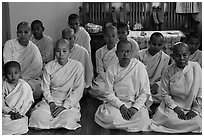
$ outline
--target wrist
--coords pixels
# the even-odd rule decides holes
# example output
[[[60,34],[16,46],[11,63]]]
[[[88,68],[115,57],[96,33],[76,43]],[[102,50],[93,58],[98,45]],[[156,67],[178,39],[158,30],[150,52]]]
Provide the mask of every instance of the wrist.
[[[54,102],[50,102],[48,103],[50,107],[56,106],[55,105],[55,103]]]
[[[137,108],[132,106],[131,108],[137,111],[139,110]]]
[[[15,112],[9,111],[8,114],[11,115]]]
[[[121,105],[119,109],[121,110],[124,106],[125,108],[125,104],[124,104],[122,105]]]

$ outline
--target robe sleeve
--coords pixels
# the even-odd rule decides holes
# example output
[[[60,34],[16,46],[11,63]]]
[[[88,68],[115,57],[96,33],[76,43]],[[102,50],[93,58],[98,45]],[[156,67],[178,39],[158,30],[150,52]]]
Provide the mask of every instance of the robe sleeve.
[[[5,92],[3,87],[2,94],[2,113],[6,113],[6,114],[10,112],[12,109],[7,106],[5,102],[6,93]]]
[[[3,49],[3,58],[4,64],[9,61],[13,60],[13,58],[11,57],[13,57],[12,53],[13,51],[11,45],[12,44],[10,40],[6,42]]]
[[[149,81],[148,75],[146,70],[145,67],[143,68],[139,68],[139,70],[138,75],[140,79],[140,83],[139,92],[138,96],[137,96],[133,105],[133,107],[137,108],[139,110],[143,105],[144,107],[146,100],[147,102],[147,97],[148,99],[150,95],[151,96],[150,90]],[[137,84],[136,82],[135,84]]]
[[[50,85],[50,81],[51,83],[50,78],[50,74],[48,72],[48,68],[46,64],[44,71],[43,69],[43,73],[42,84],[42,89],[44,97],[48,104],[50,102],[54,102],[54,100],[52,96],[51,97]]]
[[[83,94],[84,88],[84,69],[82,65],[81,65],[78,72],[75,76],[73,86],[72,91],[70,91],[70,92],[67,99],[64,101],[63,106],[64,107],[68,109],[69,109],[77,105],[79,102]]]
[[[114,82],[114,75],[110,72],[109,68],[106,74],[107,74],[106,80],[107,84],[105,85],[108,87],[106,87],[108,91],[107,99],[109,102],[111,104],[117,108],[119,109],[121,105],[125,104],[123,102],[119,100],[119,98],[115,96],[115,93],[113,88]]]
[[[105,71],[103,65],[102,58],[100,54],[100,50],[97,50],[96,53],[96,66],[97,72],[99,76],[97,76],[105,81],[105,77],[106,77]]]
[[[85,73],[84,71],[85,75],[85,79],[86,85],[85,86],[87,89],[90,85],[91,86],[94,74],[93,73],[93,66],[90,54],[86,51],[85,58],[85,68],[84,69]]]
[[[193,100],[192,107],[191,109],[196,112],[200,114],[202,114],[202,76],[201,78],[199,77],[200,80],[196,79],[196,82],[199,81],[198,87],[199,85],[198,90],[198,92],[195,99]],[[200,74],[202,74],[202,72],[201,67],[196,67],[196,70],[194,71],[196,71],[198,75],[197,76]]]
[[[44,56],[43,54],[42,57],[43,61],[47,63],[48,62],[52,60],[53,60],[53,47],[54,49],[53,45],[53,41],[50,39],[48,39],[45,47],[47,48],[43,49],[46,51]]]
[[[170,77],[168,75],[168,71],[162,76],[161,83],[161,95],[165,103],[169,108],[174,109],[176,106],[177,108],[177,105],[171,97],[170,94],[170,88],[169,90],[170,83],[169,85],[170,81]]]
[[[85,39],[86,41],[85,42],[87,51],[88,51],[91,56],[91,47],[90,43],[91,39],[88,33],[87,34],[87,35]]]

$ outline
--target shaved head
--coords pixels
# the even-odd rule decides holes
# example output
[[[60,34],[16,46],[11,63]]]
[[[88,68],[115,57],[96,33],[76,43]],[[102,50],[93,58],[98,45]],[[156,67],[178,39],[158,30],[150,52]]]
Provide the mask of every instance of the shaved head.
[[[185,50],[189,51],[189,47],[186,43],[182,42],[176,42],[178,43],[174,44],[172,51],[173,49],[173,53],[177,52],[182,49],[187,49]]]
[[[56,48],[60,46],[61,45],[62,45],[66,44],[68,48],[69,46],[69,41],[65,39],[62,38],[62,39],[57,40],[56,44]]]
[[[62,37],[65,38],[66,38],[66,35],[71,35],[69,34],[74,35],[74,30],[72,28],[68,27],[69,28],[65,28],[62,32]]]

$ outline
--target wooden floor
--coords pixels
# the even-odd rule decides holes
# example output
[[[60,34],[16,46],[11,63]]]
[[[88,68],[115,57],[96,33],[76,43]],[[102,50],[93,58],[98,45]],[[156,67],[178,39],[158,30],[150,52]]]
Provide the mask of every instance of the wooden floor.
[[[82,115],[80,123],[82,127],[77,129],[78,130],[72,131],[62,128],[58,129],[40,130],[30,129],[26,135],[168,135],[170,134],[151,132],[138,132],[136,133],[128,132],[120,130],[108,130],[101,127],[94,122],[94,115],[98,107],[102,102],[90,97],[91,96],[87,95],[83,97],[80,102],[81,106],[81,115]],[[190,133],[187,133],[183,134],[178,134],[181,135],[203,135],[201,134]]]

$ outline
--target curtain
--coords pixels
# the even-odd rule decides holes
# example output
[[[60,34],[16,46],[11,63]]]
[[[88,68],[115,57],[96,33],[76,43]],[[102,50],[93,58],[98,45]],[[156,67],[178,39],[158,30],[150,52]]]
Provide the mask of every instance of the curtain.
[[[198,4],[200,3],[196,2],[177,2],[176,5],[176,13],[198,13],[199,11],[199,6],[198,8],[199,5]]]

